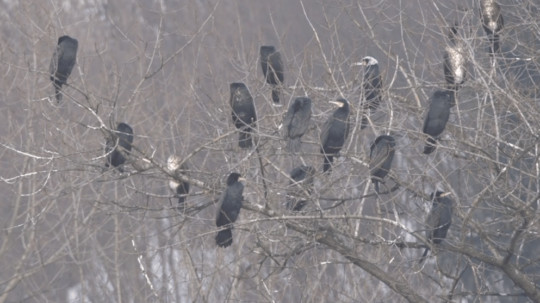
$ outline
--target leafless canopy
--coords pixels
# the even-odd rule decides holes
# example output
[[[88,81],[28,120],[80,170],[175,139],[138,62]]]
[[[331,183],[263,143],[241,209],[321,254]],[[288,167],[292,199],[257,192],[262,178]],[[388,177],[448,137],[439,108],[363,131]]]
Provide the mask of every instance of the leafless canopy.
[[[79,0],[22,1],[2,0],[0,63],[2,106],[0,113],[0,188],[3,198],[0,207],[0,303],[14,302],[540,302],[540,199],[540,117],[539,98],[540,0],[497,0],[505,24],[497,33],[501,49],[490,56],[490,43],[482,26],[479,0],[289,0],[259,1],[187,0],[132,1]],[[465,78],[434,153],[422,154],[426,138],[421,129],[432,92],[448,88],[442,67],[450,26],[456,24],[459,47],[453,48],[465,63]],[[241,213],[233,228],[234,242],[229,248],[217,248],[215,217],[219,197],[231,172],[239,172],[247,180]],[[341,98],[350,102],[349,135],[328,174],[322,174],[321,127],[335,109],[329,101]],[[232,122],[229,85],[234,82],[245,82],[254,100],[258,123],[253,123],[253,148],[238,148],[238,131]],[[48,68],[59,37],[65,35],[78,39],[77,63],[62,90],[63,100],[57,104]],[[312,99],[312,114],[298,154],[286,151],[282,123],[288,107],[300,95]],[[426,239],[426,218],[431,206],[430,194],[439,190],[450,194],[454,202],[452,224],[444,242],[434,245]],[[369,172],[370,144],[380,135],[391,135],[396,141],[393,165],[376,195]],[[284,83],[278,83],[281,107],[273,104],[270,87],[262,75],[259,50],[262,45],[274,45],[284,65]],[[116,126],[123,121],[133,128],[134,138],[130,153],[118,149],[127,158],[122,171],[106,167],[105,143],[115,137]],[[353,64],[368,56],[377,60],[382,78],[382,100],[377,110],[365,115],[364,66]],[[313,187],[298,187],[294,193],[307,202],[300,212],[286,209],[292,169],[301,165],[315,167]],[[169,183],[189,182],[190,187],[181,208]],[[179,169],[168,169],[166,159],[175,154]],[[431,254],[420,266],[417,261],[428,246]],[[370,127],[359,129],[363,115]]]

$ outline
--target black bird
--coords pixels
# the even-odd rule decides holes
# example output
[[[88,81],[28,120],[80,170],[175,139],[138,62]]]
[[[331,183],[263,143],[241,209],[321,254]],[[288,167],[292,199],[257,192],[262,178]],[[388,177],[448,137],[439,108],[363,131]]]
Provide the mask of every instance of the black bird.
[[[424,150],[424,154],[431,154],[435,149],[435,145],[436,143],[435,138],[441,134],[444,130],[448,121],[450,112],[450,104],[453,102],[454,96],[453,92],[446,90],[445,91],[439,90],[434,92],[430,100],[430,105],[424,121],[423,132],[429,136]]]
[[[482,26],[488,37],[490,45],[490,53],[492,54],[500,52],[500,48],[499,35],[502,30],[504,26],[504,22],[500,7],[498,3],[494,0],[480,0],[480,10]]]
[[[390,170],[394,156],[395,150],[395,139],[391,136],[383,135],[378,137],[371,145],[370,158],[370,172],[375,188],[376,192],[379,193],[379,182],[383,180],[386,176]]]
[[[216,225],[218,228],[223,227],[228,227],[226,229],[219,231],[215,239],[218,246],[223,247],[227,247],[231,245],[233,241],[232,236],[232,225],[237,219],[243,204],[243,195],[244,185],[240,181],[246,181],[237,173],[231,173],[227,180],[227,187],[223,192],[219,199],[219,207],[216,218]]]
[[[263,74],[268,84],[272,85],[272,98],[274,103],[281,103],[279,98],[280,92],[278,86],[283,83],[284,79],[284,71],[283,64],[280,53],[276,51],[275,46],[261,46],[260,51],[260,57]]]
[[[182,181],[178,181],[173,179],[169,181],[169,186],[178,198],[178,203],[180,204],[185,202],[186,197],[180,195],[185,195],[189,193],[189,183]],[[185,175],[184,171],[188,169],[186,162],[185,164],[184,162],[180,168],[181,159],[174,155],[170,155],[167,161],[167,167],[170,172],[176,173],[182,171]]]
[[[120,166],[125,163],[126,159],[118,150],[119,147],[122,147],[128,155],[131,150],[132,145],[133,141],[133,130],[128,124],[124,123],[119,123],[113,139],[109,139],[106,144],[107,162],[105,166],[108,167],[111,165],[114,167],[118,167],[119,172],[124,172]]]
[[[448,85],[448,89],[452,91],[454,95],[454,102],[460,86],[465,82],[466,75],[464,49],[463,43],[458,36],[457,23],[450,28],[448,36],[451,43],[445,48],[443,67],[444,65],[444,71],[445,79]],[[455,106],[455,102],[449,105],[451,107]]]
[[[353,65],[362,65],[366,66],[365,68],[363,80],[363,86],[366,102],[363,107],[364,111],[367,111],[369,115],[376,110],[379,106],[382,99],[382,87],[383,83],[379,68],[378,61],[374,58],[370,56],[365,56],[360,63],[356,63]],[[361,124],[361,129],[365,129],[368,125],[367,115],[364,113]]]
[[[445,193],[438,191],[431,194],[431,199],[433,202],[432,207],[426,219],[427,230],[426,235],[427,240],[434,244],[440,244],[446,236],[452,222],[453,206],[453,200],[447,197],[451,193]],[[425,258],[429,250],[428,246],[425,250],[419,262],[420,264]]]
[[[299,211],[304,208],[307,202],[305,193],[311,194],[311,188],[312,188],[316,171],[312,166],[306,166],[302,165],[295,168],[291,171],[290,176],[292,180],[289,185],[289,189],[287,193],[287,209],[295,211]]]
[[[232,119],[237,129],[240,129],[239,141],[238,143],[241,148],[249,148],[253,146],[251,132],[257,120],[254,102],[252,97],[247,87],[244,83],[232,83],[230,86],[230,105],[232,109]]]
[[[348,101],[342,98],[335,101],[330,101],[330,103],[336,104],[338,107],[333,114],[325,123],[322,128],[320,137],[321,145],[321,152],[324,157],[323,172],[330,170],[334,155],[340,152],[348,135],[350,125],[349,124],[349,114],[350,110]]]
[[[288,140],[286,148],[289,152],[295,153],[300,151],[301,147],[301,138],[308,129],[312,111],[311,112],[312,103],[311,99],[307,97],[297,97],[290,106],[283,122],[285,137]]]
[[[57,101],[58,102],[62,100],[61,88],[66,82],[71,73],[76,61],[76,57],[78,46],[78,42],[77,40],[66,35],[59,37],[57,46],[53,54],[50,64],[49,72],[50,74],[50,80],[52,81],[55,88],[55,93]]]

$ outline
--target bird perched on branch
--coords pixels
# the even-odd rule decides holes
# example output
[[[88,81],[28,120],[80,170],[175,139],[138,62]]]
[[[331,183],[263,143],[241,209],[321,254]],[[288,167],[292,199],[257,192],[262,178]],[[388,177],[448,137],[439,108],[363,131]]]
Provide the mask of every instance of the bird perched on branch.
[[[119,123],[117,126],[116,132],[114,132],[114,138],[107,140],[106,147],[107,160],[106,167],[112,166],[117,167],[120,172],[123,172],[123,168],[119,167],[125,163],[126,159],[122,153],[120,153],[119,148],[123,149],[125,153],[129,154],[131,150],[132,145],[133,141],[133,130],[128,124],[124,123]]]
[[[503,16],[501,12],[500,5],[494,0],[480,0],[480,11],[482,26],[485,32],[488,37],[490,45],[490,54],[494,54],[500,52],[500,40],[499,33],[503,30],[504,26],[504,21]]]
[[[423,126],[423,132],[429,136],[424,149],[424,154],[430,154],[436,149],[436,139],[444,130],[448,121],[450,112],[450,105],[453,101],[454,96],[453,92],[446,90],[439,90],[434,92],[430,100],[429,110],[426,115]]]
[[[180,181],[175,180],[177,179],[170,179],[169,182],[169,187],[175,194],[178,198],[178,204],[181,204],[185,202],[186,197],[182,196],[189,193],[190,186],[188,182]],[[185,170],[189,169],[188,168],[187,164],[183,163],[180,167],[181,159],[175,155],[170,155],[167,161],[167,167],[169,171],[175,174],[180,172],[186,174]]]
[[[243,195],[244,185],[239,181],[247,181],[238,173],[231,173],[227,180],[227,187],[223,192],[219,199],[219,207],[216,218],[216,225],[218,228],[223,227],[227,228],[219,231],[215,238],[217,245],[224,248],[232,245],[233,240],[232,235],[232,225],[237,219],[243,204]]]
[[[301,166],[295,168],[291,171],[290,176],[293,181],[290,182],[288,191],[287,192],[287,209],[295,211],[299,211],[303,209],[307,203],[305,196],[311,193],[311,188],[312,188],[316,171],[314,167],[301,165]]]
[[[324,157],[323,168],[323,172],[329,171],[333,162],[333,157],[340,152],[348,135],[350,125],[349,122],[349,116],[350,110],[348,100],[341,98],[334,101],[328,101],[338,106],[331,117],[326,121],[322,128],[320,137],[321,145],[321,152]]]
[[[367,115],[369,115],[376,110],[379,106],[382,99],[382,85],[383,87],[382,77],[380,73],[378,61],[374,58],[370,56],[366,56],[361,61],[352,65],[361,65],[365,66],[364,74],[363,79],[363,84],[364,94],[366,102],[363,106],[363,110],[366,112],[362,115],[361,129],[365,129],[368,125]]]
[[[448,89],[452,91],[454,95],[453,101],[456,100],[457,93],[461,85],[465,82],[466,76],[464,49],[463,43],[458,36],[458,25],[456,22],[450,29],[448,35],[450,44],[446,46],[444,54],[444,59],[443,63],[445,79],[448,85]],[[451,107],[455,106],[455,101],[449,105]]]
[[[240,130],[238,145],[242,148],[249,148],[253,146],[251,133],[257,119],[253,98],[250,93],[247,87],[244,83],[232,83],[230,86],[230,104],[232,111],[232,119],[236,128]]]
[[[301,150],[301,138],[308,129],[312,111],[311,112],[312,103],[311,99],[307,97],[297,97],[290,106],[283,122],[285,137],[287,144],[286,148],[289,152],[296,153]]]
[[[375,188],[376,192],[379,193],[379,184],[387,175],[390,170],[393,161],[395,150],[395,139],[391,136],[383,135],[378,137],[371,145],[370,152],[370,172]]]
[[[284,69],[283,64],[280,53],[276,51],[275,46],[260,46],[260,58],[263,75],[264,75],[266,82],[272,86],[272,99],[275,104],[279,104],[280,102],[279,95],[280,97],[280,92],[279,85],[283,84],[284,78]]]
[[[62,100],[62,96],[61,89],[63,84],[65,84],[72,71],[75,64],[78,46],[78,41],[66,35],[58,38],[58,43],[51,59],[49,68],[50,78],[55,88],[55,95],[58,103]]]
[[[452,222],[453,206],[453,200],[447,197],[451,193],[446,193],[439,191],[431,194],[432,207],[426,219],[427,230],[426,233],[426,239],[435,245],[441,243],[443,239],[445,239]],[[429,250],[428,246],[425,250],[419,262],[420,264],[425,258]]]

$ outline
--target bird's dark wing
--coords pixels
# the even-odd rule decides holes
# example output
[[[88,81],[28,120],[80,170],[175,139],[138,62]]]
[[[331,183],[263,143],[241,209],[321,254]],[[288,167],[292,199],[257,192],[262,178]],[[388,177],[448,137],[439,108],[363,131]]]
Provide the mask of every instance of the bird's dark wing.
[[[316,172],[316,170],[312,167],[310,166],[307,170],[305,179],[306,184],[310,186],[313,185],[314,179]]]
[[[222,208],[227,194],[227,189],[225,189],[218,200],[218,208],[216,216],[216,226],[219,227],[223,226],[230,223],[230,221],[226,215],[222,212]]]
[[[235,184],[226,188],[222,197],[220,197],[221,204],[218,210],[216,225],[219,227],[230,223],[234,223],[237,219],[241,209],[243,202],[243,197],[242,195],[244,186],[240,182],[236,182]],[[217,225],[221,223],[223,223],[223,225]]]
[[[133,135],[131,134],[121,132],[116,134],[118,136],[119,140],[119,146],[120,146],[129,151],[131,150],[133,141]]]
[[[442,240],[446,238],[448,230],[449,230],[451,223],[451,217],[450,220],[439,220],[438,224],[433,232],[432,237],[433,242],[436,244],[440,243]],[[442,216],[441,219],[444,219],[444,213],[446,212],[442,212]]]
[[[281,84],[284,80],[284,77],[283,64],[280,53],[279,52],[275,52],[271,57],[272,67],[274,70],[274,72],[278,79]]]
[[[257,118],[255,106],[253,99],[250,95],[247,107],[248,113],[248,117],[246,117],[247,121],[246,122],[251,125],[254,126],[252,123],[257,121]]]
[[[390,150],[389,144],[387,144],[383,142],[375,146],[374,150],[370,156],[371,157],[370,164],[370,170],[379,169],[387,158],[389,156]]]
[[[334,118],[332,115],[324,124],[321,129],[320,141],[322,146],[324,146],[326,143],[328,139],[329,132],[334,120]]]
[[[233,123],[234,123],[236,127],[238,127],[237,124],[240,120],[238,116],[237,116],[235,111],[233,110],[230,112],[232,113],[232,117]]]
[[[114,149],[115,145],[116,145],[114,140],[108,139],[107,138],[105,149],[105,154],[108,154],[109,159],[112,156],[109,153]]]
[[[73,57],[73,59],[69,58],[70,59],[65,59],[65,64],[60,72],[61,72],[63,77],[67,80],[67,79],[71,74],[76,61]],[[63,58],[61,56],[64,54],[61,54],[59,58]],[[71,49],[70,52],[72,51]]]
[[[57,64],[55,73],[56,77],[61,81],[59,82],[65,83],[70,75],[74,66],[76,62],[77,45],[67,41],[63,41],[58,45],[57,49],[58,51],[56,55]]]
[[[53,55],[50,62],[49,72],[51,76],[51,80],[53,80],[55,76],[58,66],[58,59],[61,55],[62,51],[62,49],[57,45],[53,53]]]
[[[430,116],[431,108],[431,104],[429,109],[428,107],[428,109],[425,116],[423,127],[423,133],[427,133],[428,126],[430,122]]]
[[[311,108],[308,108],[302,107],[299,111],[294,114],[290,126],[291,124],[289,131],[289,137],[293,138],[301,136],[305,133],[309,125],[309,121],[311,116]]]
[[[450,110],[451,95],[449,95],[448,98],[443,101],[438,103],[434,115],[437,120],[442,128],[440,131],[442,132],[444,129],[449,118]]]
[[[439,223],[438,221],[439,226],[438,227],[433,235],[434,238],[438,239],[442,239],[446,238],[447,233],[450,227],[452,221],[452,217],[453,209],[450,201],[448,197],[444,197],[440,206],[440,212]]]
[[[296,181],[300,180],[304,178],[304,171],[300,168],[302,167],[298,167],[294,169],[293,169],[291,173],[291,179],[295,180]]]
[[[218,200],[218,207],[221,208],[226,195],[226,188],[221,194]],[[219,216],[219,212],[218,210],[218,214]]]
[[[248,114],[248,112],[241,110],[240,110],[237,112],[233,111],[232,114],[233,118],[233,122],[234,122],[236,127],[238,128],[242,128],[243,127],[251,124],[251,115]]]
[[[261,64],[263,75],[265,78],[266,81],[268,66],[268,61],[267,63],[268,58],[265,56],[261,56]]]
[[[288,111],[283,121],[284,136],[285,138],[292,137],[290,134],[290,128],[291,130],[294,126],[293,123],[293,119],[295,115],[295,114],[293,106],[289,107]]]
[[[370,75],[370,77],[366,79],[364,86],[366,90],[366,95],[368,95],[368,92],[376,91],[377,93],[382,87],[382,81],[380,75]]]
[[[436,230],[440,225],[440,220],[441,216],[442,208],[439,203],[434,203],[432,208],[426,219],[425,224],[426,222],[426,236],[428,240],[431,240]]]
[[[350,128],[349,117],[349,115],[347,115],[347,118],[345,120],[345,125],[344,136],[344,140],[346,140],[348,136]]]
[[[378,98],[378,100],[379,102],[382,96],[382,77],[379,75],[373,79],[372,84],[374,96]]]

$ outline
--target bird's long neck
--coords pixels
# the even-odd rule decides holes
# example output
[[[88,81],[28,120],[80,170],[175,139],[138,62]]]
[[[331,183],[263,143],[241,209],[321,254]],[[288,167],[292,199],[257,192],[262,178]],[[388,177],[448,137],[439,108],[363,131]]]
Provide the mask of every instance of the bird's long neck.
[[[347,118],[347,117],[349,113],[349,108],[344,106],[345,107],[340,108],[335,111],[334,116],[335,117],[343,119]]]

